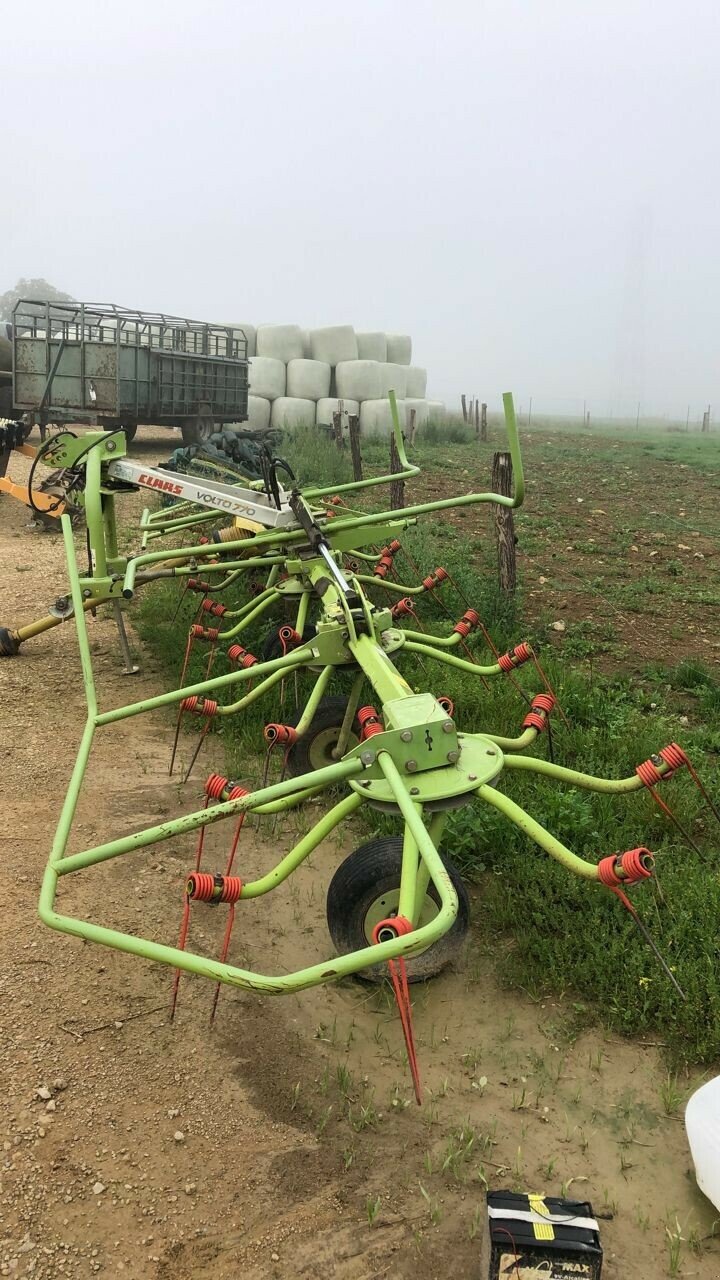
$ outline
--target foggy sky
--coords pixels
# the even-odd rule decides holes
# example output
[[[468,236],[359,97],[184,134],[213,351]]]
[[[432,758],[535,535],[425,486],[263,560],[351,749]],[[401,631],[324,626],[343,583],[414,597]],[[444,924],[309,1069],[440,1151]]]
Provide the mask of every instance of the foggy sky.
[[[20,276],[42,276],[85,302],[101,301],[218,321],[333,323],[411,332],[415,361],[430,369],[428,393],[454,403],[462,390],[494,403],[507,387],[540,410],[619,409],[679,413],[712,402],[720,411],[720,287],[718,131],[720,98],[720,20],[717,2],[519,0],[361,0],[173,1],[34,0],[0,9],[2,127],[0,153],[0,293]]]

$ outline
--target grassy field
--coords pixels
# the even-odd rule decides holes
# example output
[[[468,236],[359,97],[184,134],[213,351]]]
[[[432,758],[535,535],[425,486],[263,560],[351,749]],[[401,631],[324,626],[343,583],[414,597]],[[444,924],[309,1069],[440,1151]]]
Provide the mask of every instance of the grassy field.
[[[591,773],[621,777],[669,741],[680,741],[718,799],[717,756],[720,751],[720,643],[716,623],[720,592],[716,570],[720,529],[720,440],[668,432],[625,438],[554,431],[545,426],[522,433],[528,484],[527,504],[516,516],[520,588],[513,603],[498,598],[490,508],[469,508],[441,520],[428,518],[402,540],[424,572],[443,564],[480,613],[500,649],[527,637],[537,646],[572,727],[555,726],[553,738],[557,762]],[[615,898],[572,878],[497,814],[479,803],[454,813],[442,847],[480,885],[485,908],[479,930],[504,979],[538,998],[551,991],[572,993],[578,1022],[597,1017],[619,1031],[654,1035],[675,1061],[710,1061],[720,1055],[720,973],[717,962],[720,913],[720,831],[685,772],[678,775],[662,792],[702,850],[702,859],[687,847],[645,792],[625,798],[596,796],[516,774],[501,785],[566,844],[590,859],[643,844],[657,851],[657,881],[636,891],[633,899],[689,998],[682,1003]],[[488,488],[493,449],[502,447],[502,433],[494,423],[489,444],[479,445],[458,425],[443,439],[431,427],[414,452],[424,471],[407,489],[407,502]],[[511,685],[496,680],[487,692],[478,681],[442,666],[425,671],[408,654],[398,665],[414,687],[452,695],[461,727],[505,733],[518,732],[525,708]],[[193,606],[186,604],[175,623],[168,622],[170,596],[158,589],[143,600],[140,626],[172,670],[177,667]],[[348,457],[300,433],[282,448],[303,483],[338,483],[350,477]],[[278,716],[278,706],[261,705],[239,723],[223,722],[228,768],[235,777],[257,776],[261,724]],[[452,623],[430,600],[420,614],[430,628],[446,635]],[[384,469],[386,446],[364,448],[367,471]],[[465,610],[462,600],[449,589],[444,598],[456,618]],[[271,624],[243,642],[256,653]],[[534,692],[538,681],[531,670],[522,683]],[[195,655],[191,673],[200,675],[203,658]],[[377,814],[361,819],[378,827]]]

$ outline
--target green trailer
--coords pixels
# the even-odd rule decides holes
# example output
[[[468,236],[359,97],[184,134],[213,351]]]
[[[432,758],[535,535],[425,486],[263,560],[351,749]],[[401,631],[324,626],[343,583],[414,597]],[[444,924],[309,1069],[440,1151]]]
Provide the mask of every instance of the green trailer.
[[[20,300],[13,310],[12,339],[13,406],[15,413],[44,426],[48,421],[87,422],[113,431],[121,426],[130,440],[140,424],[149,424],[181,429],[185,443],[192,444],[206,440],[220,423],[244,422],[248,415],[248,376],[247,341],[242,329],[112,306]]]

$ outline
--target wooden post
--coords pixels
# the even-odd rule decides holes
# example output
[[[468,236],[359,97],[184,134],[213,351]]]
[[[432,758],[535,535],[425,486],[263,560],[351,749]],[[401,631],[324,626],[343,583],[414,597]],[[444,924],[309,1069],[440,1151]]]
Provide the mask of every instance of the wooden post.
[[[480,438],[480,408],[479,403],[476,398],[475,405],[475,430],[476,438]]]
[[[710,426],[710,405],[707,410],[703,412],[702,427],[702,433],[705,433],[709,432]]]
[[[499,586],[504,593],[511,594],[516,588],[516,561],[514,523],[512,509],[498,504],[495,508],[495,523],[498,558]],[[510,452],[495,452],[493,460],[491,491],[510,497],[512,493],[512,465]]]
[[[462,411],[463,419],[466,423],[468,421],[467,408],[466,395],[462,393],[461,398]]]
[[[353,479],[358,481],[363,479],[362,460],[361,455],[359,418],[357,414],[350,414],[348,417],[348,423],[349,437],[353,471]]]
[[[485,442],[488,440],[487,430],[487,404],[482,402],[481,409],[481,418],[480,439]]]
[[[333,420],[332,435],[338,449],[342,449],[343,445],[342,430],[342,416],[341,412],[333,412]]]
[[[404,507],[404,480],[400,480],[392,481],[390,485],[390,510],[400,509]],[[390,472],[395,473],[401,471],[402,467],[398,453],[394,433],[390,438]]]
[[[417,414],[415,408],[409,410],[409,420],[408,424],[409,432],[409,444],[414,447],[417,428]]]

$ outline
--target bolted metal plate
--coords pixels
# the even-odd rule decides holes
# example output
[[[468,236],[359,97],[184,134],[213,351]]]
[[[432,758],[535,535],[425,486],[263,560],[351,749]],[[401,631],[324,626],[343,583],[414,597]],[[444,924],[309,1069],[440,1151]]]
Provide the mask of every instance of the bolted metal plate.
[[[494,781],[503,769],[503,754],[492,740],[476,734],[471,738],[459,733],[457,737],[460,753],[457,763],[409,773],[402,778],[410,797],[418,803],[435,807],[453,807],[458,798],[473,792],[480,786]],[[348,785],[372,804],[395,807],[395,803],[390,785],[385,778],[366,778],[349,778]],[[380,742],[379,734],[375,740],[371,739],[365,745],[369,748]]]

